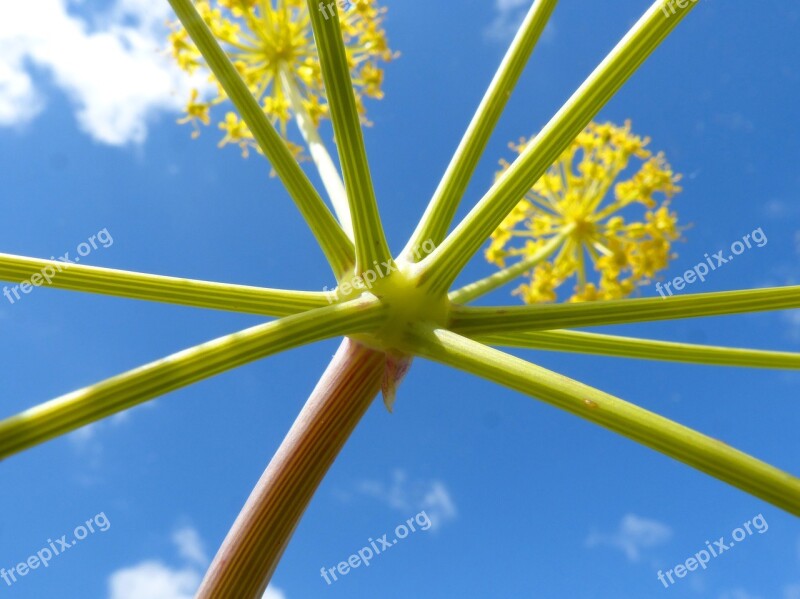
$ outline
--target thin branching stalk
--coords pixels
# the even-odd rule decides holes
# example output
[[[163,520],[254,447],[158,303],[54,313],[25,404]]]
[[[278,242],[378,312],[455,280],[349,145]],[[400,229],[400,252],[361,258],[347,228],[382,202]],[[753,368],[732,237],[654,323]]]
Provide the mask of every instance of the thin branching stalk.
[[[427,240],[431,240],[438,245],[445,236],[463,196],[499,119],[556,5],[558,0],[536,0],[529,10],[490,84],[441,181],[422,218],[401,255],[411,262],[425,257],[419,250]]]
[[[202,54],[209,66],[238,111],[299,209],[323,251],[337,278],[345,277],[353,265],[354,255],[352,244],[288,148],[285,142],[267,118],[262,109],[197,11],[192,0],[168,0],[186,30]]]
[[[384,370],[385,355],[349,339],[345,339],[253,491],[222,545],[204,579],[195,599],[260,599],[302,515],[320,483],[379,390]]]
[[[274,289],[180,278],[89,266],[0,253],[0,280],[21,283],[38,274],[41,284],[52,287],[127,298],[269,316],[287,316],[330,304],[324,293]]]
[[[521,331],[530,331],[678,319],[800,308],[800,286],[784,287],[685,295],[679,296],[616,300],[580,303],[491,307],[455,306],[451,312],[450,330],[470,336]]]
[[[733,448],[726,444],[658,415],[591,387],[448,331],[418,328],[414,338],[416,354],[482,377],[540,400],[588,420],[671,457],[762,499],[794,515],[800,515],[800,479]]]
[[[423,278],[433,291],[446,291],[466,264],[526,193],[599,111],[696,4],[689,1],[683,9],[677,4],[675,14],[667,17],[663,10],[666,0],[657,0],[549,122],[455,229],[423,263]]]
[[[385,319],[386,311],[378,302],[362,298],[350,302],[328,306],[253,327],[191,348],[42,404],[0,422],[0,459],[167,393],[259,359],[306,344],[337,336],[374,330]]]
[[[392,258],[385,236],[379,213],[371,176],[346,53],[342,37],[338,14],[326,19],[320,11],[316,0],[308,0],[308,7],[320,60],[324,82],[349,204],[355,240],[356,274],[372,269],[375,262],[384,262]],[[333,12],[339,11],[332,2]]]
[[[566,330],[502,333],[477,336],[476,340],[488,345],[556,351],[650,360],[657,360],[695,364],[780,369],[800,369],[800,353],[745,349],[661,341]]]
[[[455,304],[465,304],[509,283],[547,259],[561,246],[569,231],[557,235],[549,241],[537,252],[524,258],[518,262],[480,280],[467,285],[449,293],[449,300]]]

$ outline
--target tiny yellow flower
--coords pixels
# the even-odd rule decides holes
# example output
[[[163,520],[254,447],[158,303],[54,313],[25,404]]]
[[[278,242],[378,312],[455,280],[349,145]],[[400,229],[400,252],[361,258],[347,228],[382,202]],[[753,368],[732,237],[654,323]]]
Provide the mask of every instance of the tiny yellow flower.
[[[194,129],[192,136],[194,138],[198,137],[200,133],[198,122],[207,125],[210,123],[210,103],[199,101],[199,92],[195,88],[191,93],[186,109],[186,116],[178,121],[180,123],[191,123]]]
[[[287,140],[287,123],[295,112],[305,109],[315,126],[329,114],[319,60],[315,45],[307,3],[303,0],[195,0],[197,9],[272,122],[278,126],[283,137]],[[382,25],[386,9],[378,7],[376,0],[332,1],[321,2],[318,8],[326,19],[334,18],[337,6],[358,108],[364,123],[368,125],[363,104],[363,97],[382,99],[383,64],[396,56],[389,48]],[[180,68],[191,74],[206,66],[205,61],[180,23],[174,23],[170,41],[172,54]],[[198,124],[209,124],[210,107],[225,102],[228,97],[217,83],[215,96],[207,102],[201,102],[198,91],[194,90],[181,123],[190,123],[195,127],[194,137],[199,133]],[[219,125],[225,134],[219,145],[235,144],[241,147],[244,156],[257,145],[247,126],[229,115]],[[299,146],[289,144],[295,155],[301,155]],[[292,105],[292,97],[299,99],[300,105]]]
[[[654,154],[646,148],[651,140],[634,135],[627,121],[624,126],[592,123],[581,133],[531,189],[493,234],[485,255],[487,260],[505,268],[507,259],[533,257],[559,235],[563,240],[548,262],[538,264],[526,274],[527,281],[513,292],[527,303],[556,301],[556,288],[574,279],[574,289],[569,301],[586,301],[616,299],[628,296],[638,287],[650,283],[673,257],[672,246],[681,234],[676,213],[670,211],[670,201],[681,189],[677,184],[681,176],[674,173],[663,154]],[[529,141],[523,140],[509,146],[518,153],[524,151]],[[594,281],[590,280],[589,263],[596,273]],[[510,165],[505,161],[501,161],[501,175]]]

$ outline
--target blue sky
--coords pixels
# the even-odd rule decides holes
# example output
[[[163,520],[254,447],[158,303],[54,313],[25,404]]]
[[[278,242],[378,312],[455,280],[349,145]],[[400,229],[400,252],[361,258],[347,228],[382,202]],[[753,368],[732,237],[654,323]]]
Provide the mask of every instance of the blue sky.
[[[800,596],[800,527],[796,519],[709,477],[574,417],[486,382],[419,360],[399,390],[394,415],[376,401],[336,462],[305,515],[273,579],[272,599],[359,597],[502,597],[796,599]],[[46,258],[65,253],[105,229],[113,242],[86,255],[85,264],[255,285],[319,290],[333,283],[323,258],[279,182],[262,159],[216,148],[217,133],[209,129],[196,141],[175,121],[187,84],[166,70],[153,49],[164,43],[157,31],[166,1],[79,3],[45,0],[34,15],[24,4],[0,25],[0,194],[6,216],[0,222],[0,251]],[[334,339],[246,366],[6,460],[1,467],[0,568],[10,568],[102,513],[110,524],[10,586],[0,580],[0,597],[35,598],[58,595],[96,599],[182,599],[187,597],[337,346]],[[752,3],[703,0],[598,117],[620,123],[627,118],[686,176],[674,207],[691,227],[665,277],[673,277],[760,227],[768,240],[689,289],[698,292],[800,283],[799,123],[796,108],[800,87],[799,6],[782,0],[759,12]],[[386,69],[385,100],[367,105],[374,126],[365,135],[382,214],[392,247],[399,251],[423,210],[500,59],[524,5],[514,0],[423,2],[389,2],[389,41],[403,56]],[[0,297],[1,417],[193,345],[260,322],[259,318],[40,288],[13,304]],[[798,374],[520,351],[520,355],[701,430],[791,472],[800,473]],[[641,0],[594,3],[563,0],[534,56],[467,193],[461,215],[486,191],[508,142],[537,132],[649,4]],[[775,313],[607,328],[608,332],[690,342],[797,351],[800,347],[800,312]],[[319,574],[424,509],[434,524],[328,586]],[[668,570],[759,515],[769,525],[665,590],[657,571]],[[465,283],[492,270],[478,259],[464,272]],[[497,303],[516,303],[505,289],[491,297]]]

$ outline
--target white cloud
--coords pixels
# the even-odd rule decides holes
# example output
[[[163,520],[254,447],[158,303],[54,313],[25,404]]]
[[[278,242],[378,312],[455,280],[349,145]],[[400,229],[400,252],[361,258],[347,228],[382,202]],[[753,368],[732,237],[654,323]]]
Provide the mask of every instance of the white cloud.
[[[181,569],[172,569],[158,561],[147,561],[128,568],[124,568],[113,573],[109,580],[109,599],[192,599],[201,579],[201,575],[195,570],[191,568]]]
[[[204,549],[202,540],[198,532],[193,527],[185,527],[173,532],[172,539],[178,549],[179,555],[188,561],[203,566],[205,566],[209,561]]]
[[[36,95],[32,79],[25,70],[19,67],[19,57],[8,55],[5,62],[0,57],[0,126],[23,125],[31,120],[43,109],[44,101]],[[0,48],[2,48],[2,40],[0,40]]]
[[[171,536],[180,557],[189,563],[180,568],[173,568],[159,560],[151,559],[132,566],[119,569],[111,574],[108,581],[108,599],[192,599],[201,582],[207,560],[200,535],[193,527],[182,527]],[[285,595],[280,589],[270,586],[263,595],[263,599],[286,599]]]
[[[262,599],[286,599],[285,594],[281,591],[272,587],[268,587]]]
[[[495,6],[496,16],[484,30],[484,36],[491,41],[508,43],[514,37],[531,5],[530,0],[495,0]],[[551,41],[556,33],[552,21],[549,21],[542,35],[541,41],[546,42]]]
[[[432,531],[436,529],[449,520],[454,519],[457,515],[456,507],[444,483],[437,480],[428,481],[418,480],[409,480],[407,473],[402,470],[397,470],[393,472],[391,483],[387,485],[380,481],[369,480],[360,482],[357,488],[359,493],[375,498],[383,502],[389,507],[410,516],[415,512],[425,511],[431,522]]]
[[[635,562],[639,561],[643,550],[651,548],[665,543],[672,537],[672,530],[666,525],[657,521],[640,517],[634,514],[627,514],[622,519],[616,532],[611,534],[591,533],[585,542],[586,546],[591,548],[600,545],[604,545],[618,549],[623,552],[630,561]]]
[[[165,22],[169,16],[168,2],[152,0],[119,0],[92,24],[69,12],[68,0],[38,0],[34,2],[7,2],[0,23],[0,126],[21,126],[34,119],[45,106],[44,92],[36,80],[45,74],[67,95],[74,106],[79,127],[96,141],[112,145],[141,143],[146,139],[148,125],[162,112],[176,113],[183,105],[193,82],[174,65],[166,52]]]

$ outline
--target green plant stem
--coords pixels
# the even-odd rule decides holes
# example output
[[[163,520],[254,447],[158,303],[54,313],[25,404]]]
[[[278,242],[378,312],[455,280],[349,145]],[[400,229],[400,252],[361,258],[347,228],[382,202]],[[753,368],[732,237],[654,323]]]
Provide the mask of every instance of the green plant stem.
[[[421,220],[401,255],[409,261],[415,261],[420,248],[429,240],[438,245],[445,236],[457,209],[497,123],[556,5],[558,0],[536,0],[529,10],[491,82],[440,183]]]
[[[466,264],[526,193],[554,162],[599,111],[696,4],[689,1],[684,8],[675,4],[676,14],[666,17],[663,11],[665,0],[657,0],[527,147],[455,229],[423,263],[422,281],[434,291],[446,291]]]
[[[264,324],[193,347],[42,404],[0,422],[0,459],[167,393],[259,359],[312,342],[341,335],[368,331],[378,326],[385,317],[385,308],[374,300],[359,299],[318,309]]]
[[[226,93],[238,110],[259,145],[288,191],[313,233],[338,279],[344,277],[353,266],[354,254],[352,244],[311,183],[279,134],[269,121],[260,106],[199,14],[191,0],[168,0],[174,11]]]
[[[326,148],[312,119],[305,107],[295,79],[286,69],[281,69],[281,80],[289,98],[290,106],[300,131],[309,149],[310,154],[316,166],[335,213],[343,229],[350,239],[354,240],[352,222],[345,187],[338,170]]]
[[[356,275],[373,268],[374,261],[383,262],[391,259],[379,213],[371,176],[345,48],[343,41],[338,15],[338,7],[334,7],[336,14],[327,18],[320,12],[317,0],[308,0],[308,7],[321,64],[324,83],[345,183],[355,239]]]
[[[521,306],[489,307],[476,307],[454,306],[451,312],[450,330],[469,336],[580,327],[724,315],[796,308],[800,307],[800,285],[787,287],[721,292],[662,298],[627,299],[567,304],[537,304]]]
[[[494,290],[512,281],[551,256],[563,243],[566,234],[559,234],[549,241],[538,251],[534,254],[524,258],[512,266],[503,269],[485,278],[467,285],[450,293],[448,298],[455,304],[465,304]]]
[[[323,292],[308,292],[272,289],[188,279],[95,267],[0,253],[0,280],[18,283],[30,280],[32,275],[46,273],[51,283],[44,279],[42,285],[51,287],[174,304],[271,316],[286,316],[325,306],[330,303]],[[11,298],[17,301],[14,293],[10,290]]]
[[[474,339],[485,344],[512,347],[609,356],[649,360],[657,360],[707,365],[735,366],[757,368],[800,369],[800,353],[743,349],[660,341],[565,330],[493,334],[479,336]]]
[[[385,355],[349,339],[345,339],[253,491],[218,552],[195,599],[260,599],[301,517],[318,486],[380,389],[384,368]]]
[[[733,448],[722,442],[596,389],[448,331],[418,329],[412,340],[417,354],[487,379],[540,400],[595,423],[682,462],[764,500],[794,515],[800,515],[800,479]]]

